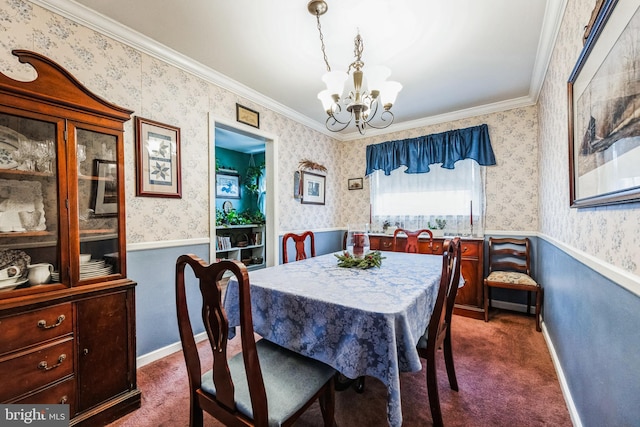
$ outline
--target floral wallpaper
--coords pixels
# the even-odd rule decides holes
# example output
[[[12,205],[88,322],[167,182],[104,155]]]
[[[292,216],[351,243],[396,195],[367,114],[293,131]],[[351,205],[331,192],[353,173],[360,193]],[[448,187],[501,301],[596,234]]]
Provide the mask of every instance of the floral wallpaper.
[[[31,67],[20,64],[10,51],[14,49],[28,49],[44,54],[64,67],[92,91],[113,103],[134,110],[133,114],[181,128],[182,184],[182,199],[136,197],[134,133],[133,119],[125,124],[125,156],[127,228],[127,243],[134,243],[209,237],[208,142],[209,113],[235,122],[235,104],[240,103],[261,113],[261,130],[278,136],[279,156],[280,230],[322,229],[339,226],[335,194],[339,193],[337,176],[338,152],[333,139],[193,75],[31,3],[20,0],[0,0],[0,71],[15,78],[30,80],[36,76]],[[307,158],[328,167],[325,206],[303,205],[293,198],[293,174],[301,160]]]
[[[568,134],[567,81],[577,61],[583,47],[582,38],[585,26],[595,5],[594,0],[569,0],[565,11],[564,17],[538,103],[539,118],[540,160],[540,231],[562,242],[630,273],[640,276],[640,203],[584,209],[569,209]]]
[[[181,127],[182,199],[135,197],[135,161],[133,119],[125,124],[127,243],[135,243],[208,237],[209,210],[208,189],[208,114],[235,121],[235,102],[260,112],[262,130],[278,137],[279,231],[338,228],[356,222],[369,222],[369,185],[365,178],[363,190],[347,190],[347,179],[364,176],[365,145],[391,140],[407,138],[487,123],[498,164],[487,168],[485,228],[490,231],[538,231],[632,273],[640,274],[640,215],[637,204],[577,210],[568,207],[566,82],[582,48],[582,32],[594,6],[594,0],[569,0],[554,52],[537,106],[526,107],[350,141],[340,142],[235,94],[88,28],[24,0],[0,0],[0,71],[15,78],[30,80],[35,76],[30,67],[20,64],[10,52],[17,48],[37,51],[60,63],[92,91],[112,102],[135,111],[134,115]],[[324,206],[301,204],[293,198],[293,174],[302,159],[310,159],[327,167],[326,202]]]

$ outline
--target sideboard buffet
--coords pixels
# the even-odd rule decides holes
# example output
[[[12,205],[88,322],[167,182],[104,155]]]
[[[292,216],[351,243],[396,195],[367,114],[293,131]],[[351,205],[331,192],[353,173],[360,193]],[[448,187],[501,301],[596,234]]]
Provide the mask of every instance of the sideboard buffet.
[[[468,317],[483,319],[484,314],[483,305],[483,268],[484,238],[464,237],[461,240],[461,250],[462,254],[461,273],[465,281],[464,287],[458,289],[454,313]],[[434,237],[431,244],[428,239],[419,239],[419,253],[442,255],[445,238]],[[393,250],[393,236],[381,234],[370,234],[370,250]],[[398,235],[398,250],[403,250],[406,239]]]
[[[24,50],[14,50],[19,62],[32,66],[37,76],[31,81],[18,81],[0,73],[0,377],[4,379],[0,391],[0,404],[69,404],[70,425],[103,425],[141,406],[141,394],[136,385],[135,312],[135,283],[126,277],[126,260],[124,186],[124,122],[130,120],[132,111],[109,103],[88,90],[64,68],[42,55]]]

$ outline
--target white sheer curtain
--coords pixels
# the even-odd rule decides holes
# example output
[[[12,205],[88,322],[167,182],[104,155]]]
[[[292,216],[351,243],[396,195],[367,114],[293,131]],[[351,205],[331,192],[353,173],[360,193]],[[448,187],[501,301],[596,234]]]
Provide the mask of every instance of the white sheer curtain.
[[[383,171],[377,169],[370,177],[372,229],[381,229],[386,221],[391,225],[413,230],[435,226],[437,219],[447,221],[444,229],[445,235],[482,235],[484,231],[484,215],[485,199],[484,190],[485,168],[472,159],[456,161],[454,170],[441,168],[441,164],[430,165],[430,172],[419,174],[404,174],[405,167],[393,170],[390,176],[385,176]]]

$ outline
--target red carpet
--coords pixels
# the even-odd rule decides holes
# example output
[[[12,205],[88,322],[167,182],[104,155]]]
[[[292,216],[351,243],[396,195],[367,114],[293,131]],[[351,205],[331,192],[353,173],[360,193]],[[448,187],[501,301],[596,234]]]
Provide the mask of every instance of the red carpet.
[[[489,322],[454,316],[452,324],[454,359],[460,391],[456,393],[449,388],[442,353],[438,354],[438,378],[444,425],[451,426],[571,426],[571,422],[553,365],[542,334],[535,332],[535,319],[523,315],[499,312]],[[142,392],[142,408],[109,425],[113,427],[176,426],[188,426],[188,384],[182,353],[178,352],[138,369],[138,385]],[[359,394],[351,389],[336,393],[336,422],[340,427],[365,426],[386,426],[386,390],[379,380],[367,377],[364,394]],[[401,386],[404,426],[432,426],[426,387],[424,366],[422,372],[401,374]],[[322,426],[322,420],[317,403],[297,421],[296,426]],[[205,426],[222,426],[219,422],[205,414]],[[208,354],[202,367],[211,363]],[[236,343],[229,351],[237,351]]]

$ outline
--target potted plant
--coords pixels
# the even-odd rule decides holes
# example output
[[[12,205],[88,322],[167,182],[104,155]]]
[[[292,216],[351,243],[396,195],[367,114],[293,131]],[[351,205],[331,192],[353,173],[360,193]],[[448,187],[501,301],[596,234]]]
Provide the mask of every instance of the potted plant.
[[[428,227],[431,231],[434,237],[443,237],[444,235],[444,230],[446,226],[446,220],[445,220],[441,218],[436,218],[435,221],[435,225],[432,224],[430,220],[428,223]]]
[[[250,166],[247,168],[244,183],[245,188],[251,193],[256,194],[259,192],[259,179],[262,175],[262,171],[265,165],[263,162],[261,165],[255,166]]]

